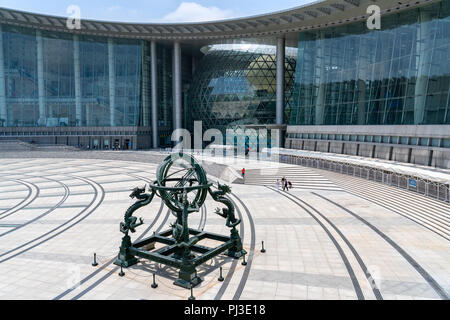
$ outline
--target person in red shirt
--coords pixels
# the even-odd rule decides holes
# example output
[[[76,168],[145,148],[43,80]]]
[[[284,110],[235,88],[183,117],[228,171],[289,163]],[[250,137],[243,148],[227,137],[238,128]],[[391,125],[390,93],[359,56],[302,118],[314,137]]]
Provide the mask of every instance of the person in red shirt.
[[[243,179],[244,177],[245,179],[245,175],[246,171],[244,167],[241,171]]]

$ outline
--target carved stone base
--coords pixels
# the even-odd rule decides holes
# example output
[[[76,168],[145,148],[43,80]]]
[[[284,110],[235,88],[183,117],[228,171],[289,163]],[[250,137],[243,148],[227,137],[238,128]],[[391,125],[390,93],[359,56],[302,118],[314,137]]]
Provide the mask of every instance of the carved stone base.
[[[191,285],[193,289],[194,288],[200,284],[203,281],[199,276],[195,277],[189,282],[180,278],[177,279],[173,284],[186,289],[191,289]]]
[[[190,265],[186,265],[186,267],[182,267],[179,272],[179,278],[173,284],[187,289],[198,286],[203,280],[198,276],[196,270]]]
[[[238,259],[247,254],[247,253],[244,249],[237,251],[235,251],[231,249],[226,252],[227,256],[237,259]]]
[[[233,247],[232,247],[228,250],[226,254],[230,257],[237,259],[241,258],[243,256],[248,253],[243,249],[243,247],[242,242],[238,232],[234,227],[231,231],[231,239],[234,243]]]
[[[130,259],[124,260],[121,259],[120,254],[119,257],[115,260],[114,264],[118,266],[122,266],[124,268],[128,268],[132,266],[137,264],[139,261],[138,259],[134,258],[134,257]]]
[[[130,254],[129,249],[131,246],[131,238],[127,235],[123,237],[122,242],[118,256],[114,263],[115,265],[120,266],[127,268],[134,265],[138,263],[139,261],[136,257]]]

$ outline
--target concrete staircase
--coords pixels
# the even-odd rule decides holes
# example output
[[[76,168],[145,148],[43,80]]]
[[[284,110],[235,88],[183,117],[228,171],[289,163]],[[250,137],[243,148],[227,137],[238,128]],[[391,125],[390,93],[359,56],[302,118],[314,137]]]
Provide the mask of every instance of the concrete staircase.
[[[1,141],[0,139],[0,152],[9,152],[32,151],[77,151],[81,150],[73,146],[61,145],[51,145],[35,144],[31,144],[26,142],[15,140],[7,140]]]
[[[323,175],[345,189],[346,191],[365,199],[380,206],[395,212],[420,224],[450,241],[450,204],[415,193],[405,190],[360,178],[328,171],[324,171]]]
[[[324,170],[312,169],[299,166],[289,166],[287,167],[261,169],[250,169],[246,171],[245,184],[252,185],[275,186],[277,180],[285,177],[292,182],[295,190],[306,190],[310,191],[319,190],[326,190],[345,191],[371,202],[407,218],[434,232],[444,238],[450,241],[450,204],[437,200],[412,192],[361,178]]]
[[[11,140],[8,140],[4,141],[0,141],[0,152],[9,151],[30,151],[32,150],[32,146],[31,144],[20,141]]]
[[[244,183],[247,185],[275,186],[278,178],[280,180],[284,177],[293,184],[294,189],[319,190],[327,190],[340,191],[342,189],[332,182],[321,175],[308,168],[297,166],[284,166],[276,168],[250,169],[246,170],[246,174]]]

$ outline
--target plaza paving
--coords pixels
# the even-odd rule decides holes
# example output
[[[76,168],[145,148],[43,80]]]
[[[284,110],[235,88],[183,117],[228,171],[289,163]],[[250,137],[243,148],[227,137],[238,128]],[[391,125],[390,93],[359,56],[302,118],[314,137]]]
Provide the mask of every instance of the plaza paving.
[[[197,272],[206,280],[193,291],[197,299],[445,299],[450,296],[450,243],[446,236],[449,229],[450,205],[435,200],[418,198],[422,205],[414,209],[419,213],[433,215],[441,233],[411,217],[398,204],[402,198],[418,196],[394,188],[379,190],[377,185],[360,179],[356,183],[341,179],[339,175],[298,166],[298,181],[310,181],[304,184],[295,183],[295,188],[288,193],[278,190],[273,186],[233,184],[231,197],[243,222],[240,227],[245,249],[249,252],[247,265],[224,256],[211,260]],[[0,159],[0,299],[187,299],[191,292],[173,285],[176,270],[146,261],[125,270],[125,277],[117,276],[120,269],[113,264],[121,241],[120,224],[126,209],[134,202],[129,197],[130,189],[143,186],[155,178],[156,161],[144,161],[138,152],[133,156],[115,152],[120,160],[111,160],[111,153],[70,154],[56,158],[50,155],[18,154]],[[156,232],[166,230],[175,219],[158,198],[135,214],[146,222],[131,236],[134,241]],[[209,198],[200,212],[189,217],[191,225],[211,232],[229,235],[224,219],[214,214],[217,204]],[[245,165],[250,170],[265,167],[266,163],[234,163],[235,170]],[[158,289],[151,289],[153,271],[157,273]],[[218,282],[219,266],[223,267],[225,282]],[[281,166],[279,176],[292,170],[292,166]],[[94,251],[98,257],[99,267],[91,267]],[[261,241],[265,242],[266,253],[260,253]],[[376,193],[378,203],[369,197]],[[123,161],[128,157],[137,157],[132,161]]]

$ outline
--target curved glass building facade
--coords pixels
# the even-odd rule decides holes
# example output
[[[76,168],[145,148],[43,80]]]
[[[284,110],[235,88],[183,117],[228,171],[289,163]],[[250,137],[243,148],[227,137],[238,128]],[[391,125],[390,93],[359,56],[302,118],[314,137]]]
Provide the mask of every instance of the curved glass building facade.
[[[365,21],[334,27],[300,33],[299,38],[298,64],[295,76],[292,112],[290,118],[290,124],[297,125],[396,125],[419,124],[450,124],[450,1],[442,1],[428,6],[381,17],[381,30],[369,30]]]
[[[247,18],[210,22],[174,24],[144,24],[81,20],[79,29],[69,28],[65,17],[55,17],[0,8],[0,140],[18,140],[40,144],[59,144],[104,149],[118,146],[122,148],[147,149],[173,146],[172,135],[174,129],[186,128],[193,134],[195,121],[202,121],[202,130],[250,129],[255,130],[282,130],[281,138],[276,141],[288,148],[349,154],[431,165],[439,158],[439,166],[450,167],[448,152],[450,143],[450,0],[407,0],[395,3],[389,0],[325,0],[285,11]],[[368,26],[368,7],[378,5],[381,13],[381,29],[372,31]]]
[[[204,49],[206,54],[202,59],[199,67],[195,74],[188,97],[191,119],[191,123],[197,120],[202,121],[204,129],[215,128],[223,131],[227,128],[240,125],[261,124],[271,124],[275,122],[276,110],[276,48],[268,45],[238,44],[233,45],[215,45]],[[285,63],[285,105],[289,111],[292,101],[292,88],[296,66],[297,50],[293,48],[287,48]]]
[[[111,148],[114,144],[129,148],[138,140],[138,134],[148,137],[151,124],[152,84],[150,42],[141,40],[68,34],[0,24],[0,67],[0,127],[11,129],[15,136],[28,136],[27,141],[42,141],[49,144],[60,143],[101,148]],[[169,46],[160,44],[156,45],[158,70],[156,77],[158,83],[157,120],[160,130],[159,142],[163,145],[167,144],[172,130],[173,84],[173,70],[172,51]],[[51,128],[59,128],[57,133],[65,137],[52,139],[39,137],[52,135]],[[184,72],[188,63],[190,59],[183,59]],[[110,128],[115,130],[108,131],[101,128]],[[150,146],[146,141],[140,145]],[[68,128],[80,128],[73,131]],[[190,80],[190,74],[185,79]]]

